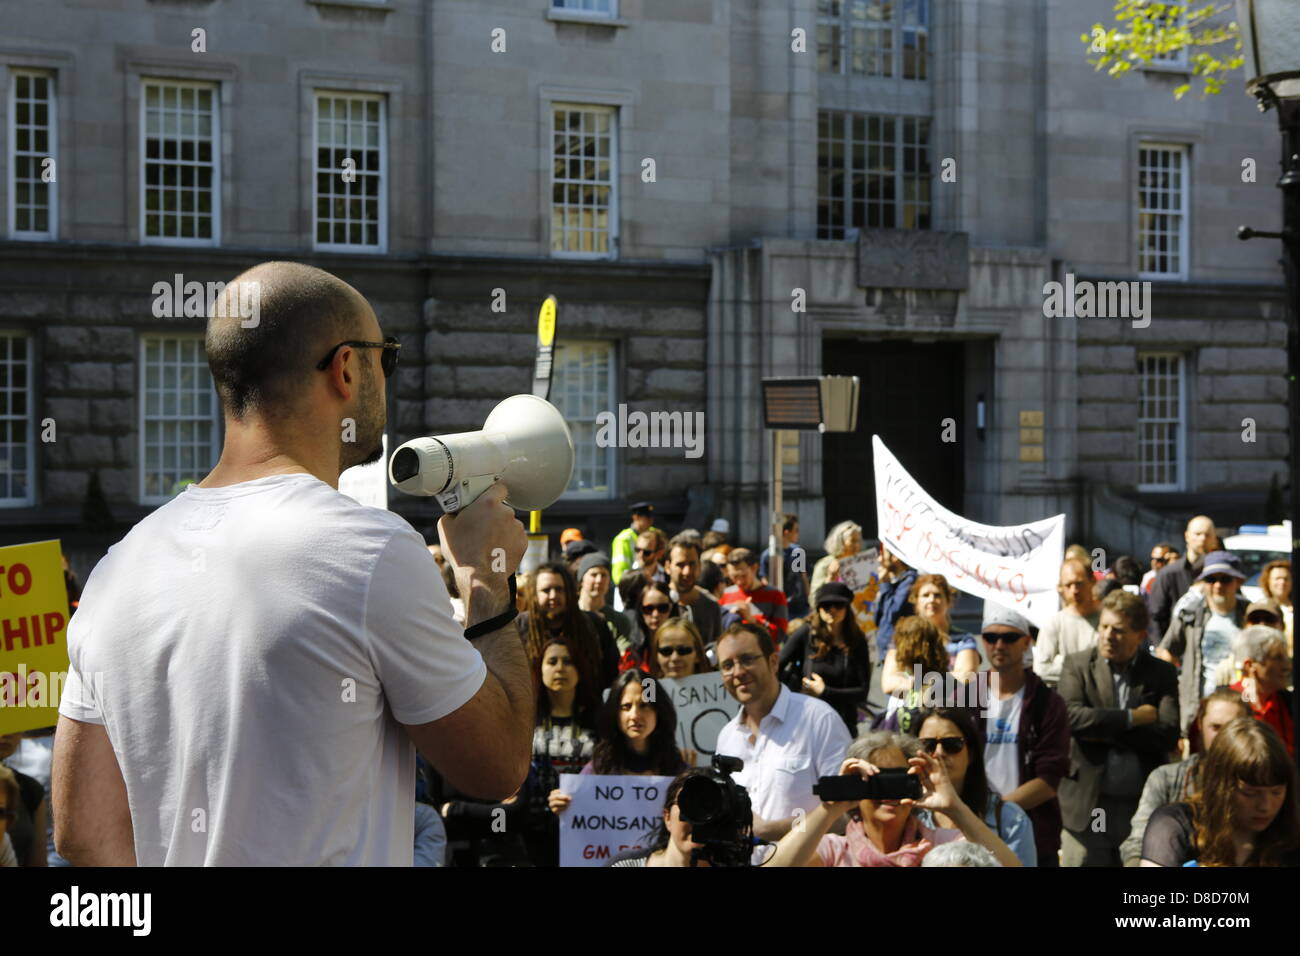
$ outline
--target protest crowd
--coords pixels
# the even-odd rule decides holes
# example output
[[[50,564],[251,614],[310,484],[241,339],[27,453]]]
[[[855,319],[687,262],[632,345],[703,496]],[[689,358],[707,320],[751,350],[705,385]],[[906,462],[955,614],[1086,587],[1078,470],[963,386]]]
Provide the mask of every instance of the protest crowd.
[[[1213,520],[1199,515],[1188,523],[1183,552],[1163,543],[1153,548],[1148,572],[1128,555],[1097,571],[1084,548],[1071,546],[1059,571],[1061,607],[1041,630],[1014,609],[986,600],[979,635],[957,631],[950,616],[959,592],[940,574],[920,574],[850,521],[834,526],[810,574],[795,515],[784,516],[782,588],[771,586],[772,554],[730,545],[724,520],[704,534],[687,528],[670,539],[653,524],[653,506],[641,501],[606,553],[575,528],[561,535],[562,555],[517,577],[518,629],[538,692],[531,769],[519,792],[497,804],[460,793],[420,758],[414,840],[416,866],[553,866],[561,862],[562,824],[575,803],[560,775],[662,778],[666,782],[650,832],[625,834],[629,847],[606,861],[616,867],[710,865],[676,803],[695,778],[743,784],[752,813],[737,830],[754,848],[750,863],[769,866],[1271,866],[1300,863],[1291,673],[1293,614],[1289,565],[1274,561],[1259,575],[1264,598],[1251,603],[1239,593],[1245,577],[1239,557],[1220,548]],[[0,735],[0,866],[68,865],[55,850],[49,800],[51,732]],[[731,716],[695,749],[680,730],[671,689],[682,682],[719,684]],[[851,775],[867,779],[907,769],[920,785],[912,797],[824,801],[813,790],[820,777]],[[454,576],[434,531],[426,538],[458,616],[464,616]],[[710,769],[708,749],[744,761],[732,774]],[[866,582],[849,572],[855,564],[871,569]],[[875,676],[884,706],[870,703]],[[67,572],[73,613],[78,582]]]

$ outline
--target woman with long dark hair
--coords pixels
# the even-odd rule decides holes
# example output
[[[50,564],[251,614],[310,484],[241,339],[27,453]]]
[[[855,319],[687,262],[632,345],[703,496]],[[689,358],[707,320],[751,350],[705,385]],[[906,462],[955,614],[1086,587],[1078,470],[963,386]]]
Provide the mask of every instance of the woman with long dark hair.
[[[1196,788],[1185,801],[1160,808],[1152,814],[1143,839],[1141,866],[1300,866],[1300,808],[1297,803],[1297,770],[1279,736],[1271,727],[1250,717],[1234,719],[1215,736],[1212,744],[1192,772],[1189,788]]]
[[[561,562],[550,562],[539,566],[531,575],[531,585],[527,590],[527,610],[516,618],[516,625],[524,642],[529,660],[535,663],[546,644],[557,635],[562,635],[583,646],[585,655],[592,663],[595,680],[599,686],[607,686],[618,673],[618,650],[613,637],[603,620],[581,609],[575,581],[567,566]]]
[[[674,776],[688,767],[676,744],[677,718],[669,694],[656,680],[637,668],[621,672],[596,714],[596,739],[591,762],[582,768],[582,774]],[[568,807],[572,797],[556,788],[548,794],[548,806],[552,812],[558,814]]]
[[[988,825],[1027,868],[1037,866],[1037,851],[1032,824],[1027,813],[1016,804],[1004,800],[989,786],[985,768],[983,739],[969,709],[944,707],[923,709],[914,721],[921,751],[936,756],[947,770],[949,779],[964,803]],[[923,822],[940,829],[959,829],[945,813],[936,812],[932,815],[933,823],[923,816]]]
[[[790,689],[817,697],[829,704],[842,718],[852,737],[857,733],[859,707],[865,704],[871,685],[870,648],[851,611],[853,594],[846,584],[829,582],[817,589],[814,598],[814,610],[792,633],[781,649],[780,666],[783,678]]]

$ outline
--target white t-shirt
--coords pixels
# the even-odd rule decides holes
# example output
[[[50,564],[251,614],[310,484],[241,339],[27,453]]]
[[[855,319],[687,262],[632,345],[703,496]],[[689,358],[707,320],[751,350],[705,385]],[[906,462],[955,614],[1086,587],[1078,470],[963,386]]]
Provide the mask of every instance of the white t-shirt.
[[[453,713],[477,693],[486,676],[485,664],[453,619],[443,579],[421,538],[401,516],[353,501],[311,475],[292,473],[214,489],[192,486],[139,523],[93,570],[67,634],[72,668],[59,711],[71,719],[105,725],[126,783],[139,865],[413,865],[415,750],[402,724],[419,725]]]
[[[1020,785],[1019,772],[1018,739],[1024,692],[1024,687],[1005,700],[997,700],[991,693],[987,706],[984,764],[989,785],[992,790],[1003,796],[1012,792]]]

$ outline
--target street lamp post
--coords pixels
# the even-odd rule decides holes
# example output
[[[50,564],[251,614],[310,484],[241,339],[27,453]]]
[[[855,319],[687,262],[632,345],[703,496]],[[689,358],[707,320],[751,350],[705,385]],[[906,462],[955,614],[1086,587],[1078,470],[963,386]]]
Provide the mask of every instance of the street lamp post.
[[[1240,238],[1266,237],[1281,239],[1286,289],[1290,487],[1292,598],[1294,604],[1300,579],[1300,469],[1300,267],[1300,6],[1293,0],[1238,0],[1237,9],[1248,78],[1247,91],[1258,99],[1260,111],[1276,110],[1282,137],[1281,176],[1277,184],[1283,195],[1283,227],[1280,233],[1259,232],[1243,226],[1237,231]],[[1300,727],[1300,694],[1293,694],[1293,727]],[[1293,648],[1292,673],[1296,673]]]

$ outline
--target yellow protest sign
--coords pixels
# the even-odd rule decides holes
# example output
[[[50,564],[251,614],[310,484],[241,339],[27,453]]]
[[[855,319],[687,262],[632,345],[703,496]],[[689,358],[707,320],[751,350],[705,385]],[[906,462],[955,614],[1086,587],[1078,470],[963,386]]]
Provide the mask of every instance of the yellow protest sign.
[[[58,717],[57,708],[68,668],[66,635],[69,611],[59,540],[53,540],[0,548],[0,733],[13,733],[56,725]]]

